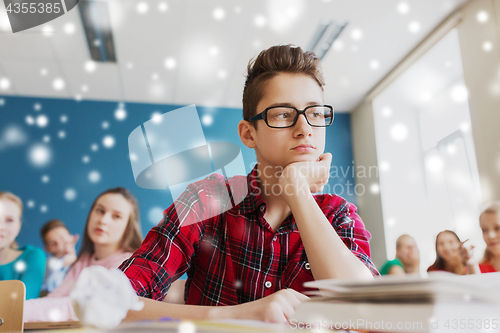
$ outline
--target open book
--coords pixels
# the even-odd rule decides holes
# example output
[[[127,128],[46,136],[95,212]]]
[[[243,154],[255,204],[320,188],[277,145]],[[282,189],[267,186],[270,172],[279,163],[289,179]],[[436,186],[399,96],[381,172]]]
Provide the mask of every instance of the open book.
[[[291,322],[292,327],[299,328],[342,329],[351,329],[386,332],[500,332],[500,273],[462,276],[444,272],[432,272],[426,279],[415,275],[397,276],[388,276],[366,282],[356,282],[344,280],[324,280],[305,283],[306,287],[320,289],[314,294],[319,295],[299,305]]]

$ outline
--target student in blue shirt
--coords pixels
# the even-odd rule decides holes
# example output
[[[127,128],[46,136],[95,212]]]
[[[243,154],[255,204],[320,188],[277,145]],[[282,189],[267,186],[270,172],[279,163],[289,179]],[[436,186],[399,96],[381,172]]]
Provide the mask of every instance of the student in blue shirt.
[[[42,226],[40,233],[46,249],[47,255],[48,253],[45,279],[42,288],[42,294],[50,293],[60,285],[64,279],[71,265],[75,262],[77,258],[75,246],[79,238],[79,234],[71,235],[65,224],[61,221],[57,219],[52,219]]]
[[[46,260],[44,252],[42,249],[28,245],[19,249],[15,240],[19,233],[21,228],[22,222],[21,222],[23,206],[20,198],[13,194],[8,192],[0,192],[0,280],[20,280],[26,285],[26,299],[38,298],[44,277]]]

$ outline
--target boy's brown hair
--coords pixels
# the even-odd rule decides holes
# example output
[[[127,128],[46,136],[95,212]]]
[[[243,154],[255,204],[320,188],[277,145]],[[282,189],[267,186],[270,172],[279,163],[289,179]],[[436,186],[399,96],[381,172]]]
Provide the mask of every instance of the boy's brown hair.
[[[57,219],[54,219],[49,221],[43,225],[40,231],[41,236],[44,243],[45,245],[46,243],[45,237],[47,233],[56,228],[60,227],[64,228],[69,231],[65,224],[61,221]]]
[[[303,74],[308,75],[316,81],[322,90],[325,83],[319,58],[311,51],[305,52],[299,47],[290,44],[274,46],[260,52],[258,56],[250,61],[247,67],[247,74],[243,94],[243,119],[247,120],[257,113],[256,109],[259,102],[262,99],[267,81],[281,72],[295,74]]]

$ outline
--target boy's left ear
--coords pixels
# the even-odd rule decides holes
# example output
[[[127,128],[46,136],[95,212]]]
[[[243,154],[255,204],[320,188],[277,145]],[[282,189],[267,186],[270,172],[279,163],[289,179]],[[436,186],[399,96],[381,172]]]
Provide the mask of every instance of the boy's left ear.
[[[238,127],[238,131],[240,138],[242,142],[246,146],[250,148],[255,148],[256,146],[255,140],[254,137],[255,129],[252,124],[245,120],[241,120],[239,123]]]

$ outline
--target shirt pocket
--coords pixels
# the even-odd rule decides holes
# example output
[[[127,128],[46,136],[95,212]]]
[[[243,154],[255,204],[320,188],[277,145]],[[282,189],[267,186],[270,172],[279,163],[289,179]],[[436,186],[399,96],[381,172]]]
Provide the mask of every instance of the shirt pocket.
[[[298,262],[289,263],[285,269],[282,276],[282,288],[291,288],[297,291],[301,292],[312,289],[308,288],[304,288],[303,283],[315,280],[310,269],[308,261],[300,261]]]

